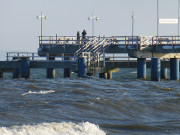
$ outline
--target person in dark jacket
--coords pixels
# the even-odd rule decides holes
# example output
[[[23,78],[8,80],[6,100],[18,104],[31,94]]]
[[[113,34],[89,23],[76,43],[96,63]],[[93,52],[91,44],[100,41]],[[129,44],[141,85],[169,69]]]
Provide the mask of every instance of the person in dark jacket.
[[[83,30],[82,35],[82,41],[83,39],[85,45],[86,42],[85,41],[87,33],[86,34],[86,30]]]

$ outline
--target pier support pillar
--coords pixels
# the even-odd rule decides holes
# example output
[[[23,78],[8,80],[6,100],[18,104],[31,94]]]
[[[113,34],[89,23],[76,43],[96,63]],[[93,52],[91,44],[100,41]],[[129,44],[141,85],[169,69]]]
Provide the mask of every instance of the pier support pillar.
[[[161,62],[160,58],[152,58],[151,61],[151,80],[154,81],[160,81],[160,76],[161,78],[160,74],[161,76]]]
[[[179,80],[179,59],[175,58],[171,58],[170,61],[170,79],[175,80]]]
[[[0,78],[3,78],[3,72],[0,72]]]
[[[146,78],[146,58],[139,58],[137,59],[138,61],[137,74],[137,78],[147,79]]]
[[[53,68],[48,68],[47,71],[47,78],[50,79],[54,79],[55,77],[55,69]],[[49,57],[46,59],[51,60],[55,60],[55,57]]]
[[[92,76],[94,74],[92,73],[87,73],[87,76]]]
[[[168,78],[167,75],[167,68],[161,68],[161,79],[167,79]]]
[[[64,68],[64,78],[70,78],[71,76],[71,69],[69,68]]]
[[[86,66],[85,59],[84,57],[79,57],[78,60],[78,77],[84,77],[85,75],[85,70]]]
[[[102,78],[107,79],[107,73],[103,72],[104,73],[99,73],[99,78]]]
[[[107,79],[112,79],[112,72],[108,72],[110,73],[107,73]]]
[[[70,78],[71,76],[71,72],[72,72],[70,68],[64,68],[64,78]],[[72,60],[72,58],[64,58],[64,60]]]
[[[30,74],[30,67],[29,69],[30,65],[30,58],[28,57],[21,57],[21,78],[27,78],[25,79],[29,78]]]
[[[20,78],[20,68],[16,68],[13,73],[13,78],[15,79],[16,78]],[[19,58],[20,57],[13,57],[13,60],[16,61],[20,61]]]

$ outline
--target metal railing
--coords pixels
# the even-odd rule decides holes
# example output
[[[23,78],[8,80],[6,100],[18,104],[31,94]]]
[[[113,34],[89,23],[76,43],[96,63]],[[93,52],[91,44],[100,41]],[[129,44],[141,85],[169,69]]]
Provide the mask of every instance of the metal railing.
[[[38,57],[39,58],[38,54],[33,52],[7,52],[6,55],[6,60],[9,61],[13,60],[14,57],[29,57],[31,61],[32,60],[36,60],[34,59]]]

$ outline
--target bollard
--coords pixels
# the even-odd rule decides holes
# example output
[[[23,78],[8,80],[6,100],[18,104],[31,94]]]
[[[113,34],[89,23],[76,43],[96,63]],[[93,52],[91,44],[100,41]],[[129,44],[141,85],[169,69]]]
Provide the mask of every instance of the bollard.
[[[139,58],[137,59],[138,61],[137,74],[137,78],[147,79],[146,78],[146,58]]]
[[[47,78],[50,79],[54,79],[55,77],[55,69],[53,68],[48,68],[47,71]],[[47,60],[55,60],[55,57],[48,57]]]
[[[84,57],[79,57],[78,60],[78,77],[84,77],[85,75],[85,69],[86,67],[85,64],[86,66],[85,59]]]
[[[179,59],[175,58],[171,58],[170,61],[170,79],[175,80],[179,80]]]
[[[151,80],[154,81],[160,81],[161,66],[161,63],[160,58],[151,58]]]

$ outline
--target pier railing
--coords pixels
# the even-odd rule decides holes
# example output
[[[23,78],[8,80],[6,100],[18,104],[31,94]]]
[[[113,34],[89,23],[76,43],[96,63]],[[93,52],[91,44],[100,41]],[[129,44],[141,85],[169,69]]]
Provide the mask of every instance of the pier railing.
[[[100,37],[93,36],[95,37],[89,36],[85,37],[87,38],[80,37],[79,39],[75,36],[43,36],[39,36],[39,44],[42,45],[58,45],[73,44],[73,45],[80,44],[84,44],[84,42],[88,42],[94,38],[96,38],[98,40],[107,39],[111,39],[112,44],[116,44],[129,45],[135,45],[140,44],[140,37],[138,36],[116,36],[108,37],[102,36],[104,37],[98,36]]]
[[[162,45],[180,45],[180,37],[178,36],[120,36],[104,37],[106,36],[100,37],[101,36],[97,37],[88,36],[85,38],[80,37],[78,38],[75,36],[59,36],[55,35],[57,36],[39,36],[39,44],[42,45],[57,45],[74,44],[72,45],[80,44],[84,44],[84,42],[88,42],[94,38],[97,38],[98,40],[105,39],[111,39],[111,43],[115,45],[134,45],[145,46]]]

